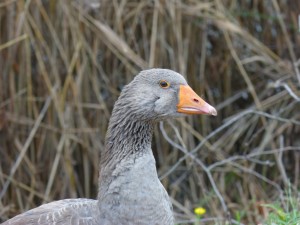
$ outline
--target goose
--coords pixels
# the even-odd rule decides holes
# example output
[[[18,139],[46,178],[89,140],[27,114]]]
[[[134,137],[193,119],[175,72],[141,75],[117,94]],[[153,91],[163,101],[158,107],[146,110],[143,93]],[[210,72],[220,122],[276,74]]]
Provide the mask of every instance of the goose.
[[[198,114],[217,115],[217,111],[194,92],[181,74],[168,69],[149,69],[140,72],[129,84],[124,87],[114,106],[109,123],[105,141],[105,149],[101,152],[98,193],[97,200],[80,198],[60,200],[45,204],[9,219],[2,225],[19,225],[23,224],[30,225],[43,224],[70,225],[173,225],[175,221],[172,206],[167,192],[159,180],[156,168],[156,163],[151,148],[152,135],[154,126],[158,121],[181,116],[185,114]]]

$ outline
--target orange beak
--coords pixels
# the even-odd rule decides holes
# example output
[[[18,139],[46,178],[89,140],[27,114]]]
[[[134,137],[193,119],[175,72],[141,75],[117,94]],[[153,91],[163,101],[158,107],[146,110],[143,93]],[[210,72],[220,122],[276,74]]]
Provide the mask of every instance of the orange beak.
[[[181,113],[190,114],[206,114],[215,116],[218,114],[217,113],[216,109],[207,103],[193,91],[191,87],[187,85],[180,85],[179,96],[179,102],[177,106],[177,112]]]

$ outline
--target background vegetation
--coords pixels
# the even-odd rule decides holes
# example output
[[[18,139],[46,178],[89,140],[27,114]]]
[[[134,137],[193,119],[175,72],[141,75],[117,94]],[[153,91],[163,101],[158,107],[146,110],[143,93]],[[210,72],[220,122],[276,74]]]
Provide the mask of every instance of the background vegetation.
[[[226,220],[236,224],[257,224],[269,223],[280,212],[289,213],[299,206],[300,170],[300,71],[300,37],[298,19],[300,8],[300,1],[268,0],[227,1],[215,0],[155,0],[151,1],[117,0],[63,0],[1,0],[0,5],[0,215],[0,222],[19,213],[47,202],[59,199],[80,197],[95,198],[97,190],[99,154],[104,145],[104,138],[112,107],[121,90],[140,70],[155,67],[170,68],[184,75],[194,90],[218,109],[218,117],[196,116],[162,123],[156,129],[153,147],[159,174],[172,199],[178,223],[192,224],[199,220],[194,214],[194,207],[203,207],[207,212],[199,219],[208,224],[222,224]]]

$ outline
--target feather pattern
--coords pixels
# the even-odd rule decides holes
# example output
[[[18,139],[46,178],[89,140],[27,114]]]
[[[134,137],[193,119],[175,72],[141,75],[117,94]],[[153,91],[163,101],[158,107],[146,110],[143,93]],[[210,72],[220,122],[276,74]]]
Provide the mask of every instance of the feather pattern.
[[[168,118],[183,115],[177,111],[179,91],[180,86],[188,86],[182,75],[170,70],[162,69],[151,69],[140,72],[132,82],[125,86],[113,109],[106,137],[105,149],[101,153],[98,196],[97,200],[85,199],[67,199],[48,203],[19,215],[3,223],[2,225],[46,225],[116,225],[120,224],[131,225],[169,225],[174,224],[174,219],[172,207],[168,194],[158,178],[155,160],[151,148],[151,143],[154,124],[158,121]],[[162,88],[159,84],[161,80],[169,82],[168,88]]]
[[[89,199],[65,199],[49,203],[28,211],[15,217],[11,219],[2,224],[9,225],[25,225],[23,224],[32,225],[43,225],[50,224],[63,225],[67,224],[78,225],[85,225],[100,224],[94,216],[97,212],[97,201]]]

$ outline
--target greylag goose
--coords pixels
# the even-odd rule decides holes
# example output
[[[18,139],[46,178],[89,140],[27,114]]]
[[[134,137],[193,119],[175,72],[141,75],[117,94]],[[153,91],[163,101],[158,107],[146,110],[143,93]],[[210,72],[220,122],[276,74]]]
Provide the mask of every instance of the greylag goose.
[[[202,114],[217,115],[216,110],[202,99],[190,88],[182,75],[167,69],[149,69],[141,72],[127,85],[123,89],[120,96],[114,106],[110,120],[106,137],[105,149],[101,154],[98,195],[97,200],[87,199],[65,199],[45,204],[14,217],[2,225],[36,224],[77,225],[119,225],[123,224],[157,225],[167,225],[174,224],[174,219],[171,202],[167,193],[160,181],[157,174],[155,160],[151,148],[153,128],[156,122],[168,118],[177,117],[183,114]]]

